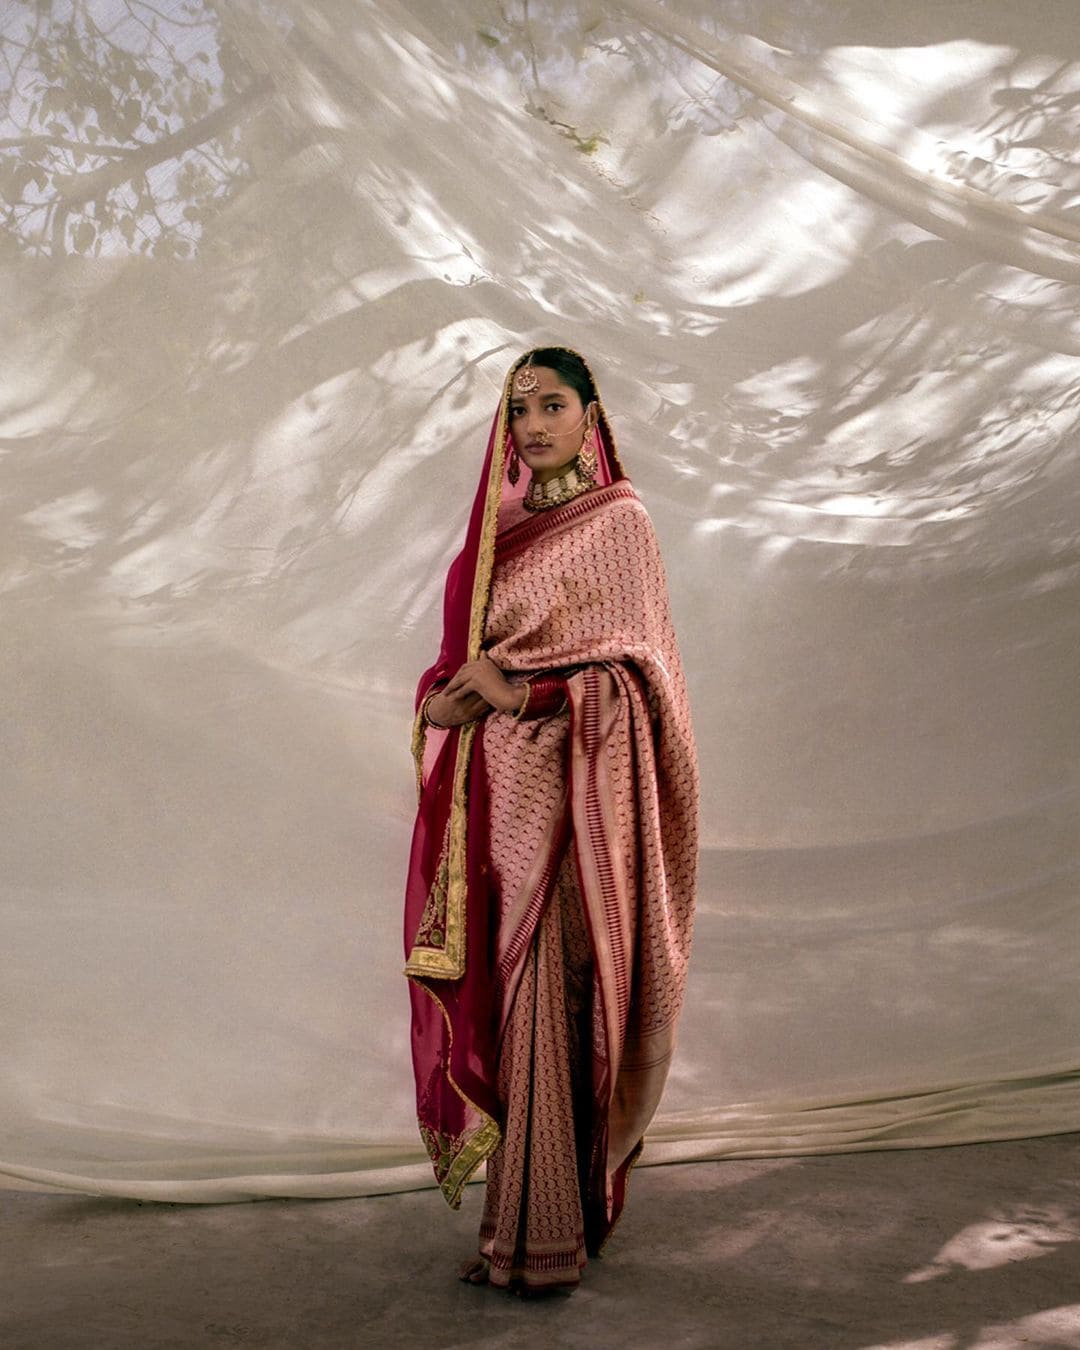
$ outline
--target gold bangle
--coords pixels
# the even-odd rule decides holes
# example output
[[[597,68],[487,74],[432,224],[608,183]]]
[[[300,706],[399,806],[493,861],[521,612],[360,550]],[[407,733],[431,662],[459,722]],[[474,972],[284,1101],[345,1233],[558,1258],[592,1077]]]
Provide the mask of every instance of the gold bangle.
[[[531,689],[531,684],[526,681],[524,685],[525,691],[525,697],[520,707],[516,712],[512,714],[514,720],[520,720],[528,706]]]

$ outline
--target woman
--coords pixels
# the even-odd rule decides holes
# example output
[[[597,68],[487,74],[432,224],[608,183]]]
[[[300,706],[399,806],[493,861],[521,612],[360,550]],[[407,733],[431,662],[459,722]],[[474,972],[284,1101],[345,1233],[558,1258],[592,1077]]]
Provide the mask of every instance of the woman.
[[[623,1208],[626,1180],[663,1089],[684,989],[695,891],[698,788],[696,758],[683,674],[668,609],[664,572],[650,520],[622,469],[604,410],[586,363],[566,347],[528,352],[511,367],[495,414],[464,547],[447,574],[441,655],[419,682],[413,744],[420,796],[407,888],[405,927],[419,1126],[444,1194],[454,1208],[470,1175],[487,1160],[487,1182],[478,1253],[460,1277],[530,1292],[577,1285],[588,1255],[597,1254]]]

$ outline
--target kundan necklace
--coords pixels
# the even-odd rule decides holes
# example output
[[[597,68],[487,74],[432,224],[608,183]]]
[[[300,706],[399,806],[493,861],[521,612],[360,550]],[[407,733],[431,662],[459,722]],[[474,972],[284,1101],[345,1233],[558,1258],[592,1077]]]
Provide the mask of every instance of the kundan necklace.
[[[530,482],[522,500],[524,508],[533,512],[543,511],[564,504],[594,486],[595,479],[580,472],[579,458],[575,457],[561,475],[540,484],[534,477]]]

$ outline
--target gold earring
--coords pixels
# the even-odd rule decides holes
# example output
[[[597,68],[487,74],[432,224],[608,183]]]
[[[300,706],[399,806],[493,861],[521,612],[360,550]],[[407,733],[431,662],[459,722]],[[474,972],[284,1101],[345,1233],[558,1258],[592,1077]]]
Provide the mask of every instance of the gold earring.
[[[597,447],[592,440],[592,431],[590,431],[583,441],[582,446],[578,454],[578,464],[581,475],[591,482],[595,481],[598,465]]]
[[[508,458],[507,477],[511,485],[515,486],[519,480],[520,476],[520,460],[515,447],[511,447],[510,453]]]

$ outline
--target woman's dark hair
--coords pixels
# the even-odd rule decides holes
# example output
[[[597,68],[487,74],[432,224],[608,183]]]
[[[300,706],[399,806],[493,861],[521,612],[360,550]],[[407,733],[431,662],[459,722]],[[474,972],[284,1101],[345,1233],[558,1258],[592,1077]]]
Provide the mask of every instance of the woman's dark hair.
[[[587,367],[581,357],[575,353],[563,348],[541,348],[526,354],[517,364],[516,369],[531,359],[532,364],[554,370],[564,384],[574,389],[579,395],[583,408],[597,398],[595,387]]]

